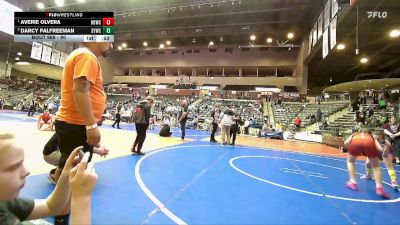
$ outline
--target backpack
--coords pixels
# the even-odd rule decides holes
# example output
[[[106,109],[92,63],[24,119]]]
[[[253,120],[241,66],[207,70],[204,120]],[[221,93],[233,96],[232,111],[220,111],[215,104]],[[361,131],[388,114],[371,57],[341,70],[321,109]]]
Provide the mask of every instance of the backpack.
[[[137,123],[146,123],[145,113],[144,109],[138,106],[139,107],[136,107],[134,114],[134,122]]]

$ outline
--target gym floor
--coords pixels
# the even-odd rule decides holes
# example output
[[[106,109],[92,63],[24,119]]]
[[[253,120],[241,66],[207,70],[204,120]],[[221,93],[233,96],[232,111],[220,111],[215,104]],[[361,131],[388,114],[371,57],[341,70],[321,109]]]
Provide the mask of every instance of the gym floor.
[[[391,189],[386,169],[382,166],[386,189],[392,197],[387,200],[378,198],[375,193],[375,185],[373,181],[358,180],[360,189],[357,193],[344,187],[348,177],[345,155],[338,150],[321,144],[264,139],[239,135],[236,147],[227,147],[208,142],[209,133],[191,130],[187,130],[187,139],[183,143],[180,139],[180,129],[172,129],[173,137],[165,138],[158,137],[158,129],[149,132],[143,149],[147,154],[140,157],[129,153],[135,137],[134,125],[122,124],[122,130],[113,129],[108,122],[101,127],[102,143],[110,149],[110,154],[106,159],[94,158],[96,170],[99,176],[99,181],[93,194],[92,215],[93,224],[399,224],[397,213],[400,209],[400,193]],[[37,130],[37,117],[27,117],[26,113],[3,111],[0,114],[0,128],[16,134],[18,143],[25,148],[25,164],[32,173],[27,179],[27,183],[21,194],[22,197],[37,198],[47,197],[54,187],[46,177],[52,166],[46,164],[42,158],[42,148],[54,132]],[[357,161],[357,169],[359,177],[365,172],[363,161]]]

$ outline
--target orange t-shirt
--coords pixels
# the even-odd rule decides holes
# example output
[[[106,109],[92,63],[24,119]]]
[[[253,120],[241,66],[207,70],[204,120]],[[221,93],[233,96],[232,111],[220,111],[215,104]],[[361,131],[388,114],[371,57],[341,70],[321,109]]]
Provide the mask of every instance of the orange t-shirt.
[[[61,101],[60,107],[56,115],[56,119],[70,124],[81,125],[85,125],[84,119],[79,113],[75,103],[73,89],[73,80],[84,76],[89,81],[91,85],[89,93],[91,98],[92,110],[96,121],[100,121],[105,108],[106,97],[103,88],[103,83],[101,67],[97,58],[88,48],[80,48],[73,51],[68,57],[66,61],[62,75],[61,86]]]

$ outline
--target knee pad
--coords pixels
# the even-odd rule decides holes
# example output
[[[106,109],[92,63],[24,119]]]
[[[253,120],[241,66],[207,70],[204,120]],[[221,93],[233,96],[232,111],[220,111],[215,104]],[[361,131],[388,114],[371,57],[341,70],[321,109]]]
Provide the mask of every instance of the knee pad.
[[[52,165],[57,166],[59,165],[59,162],[61,157],[61,153],[58,149],[57,151],[55,151],[48,155],[44,155],[43,157],[46,162]]]

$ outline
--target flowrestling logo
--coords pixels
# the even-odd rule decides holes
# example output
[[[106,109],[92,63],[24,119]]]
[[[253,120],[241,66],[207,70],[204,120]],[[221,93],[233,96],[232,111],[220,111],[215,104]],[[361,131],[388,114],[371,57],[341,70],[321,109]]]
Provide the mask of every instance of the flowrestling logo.
[[[388,13],[385,11],[367,11],[368,19],[386,19],[388,17]]]

